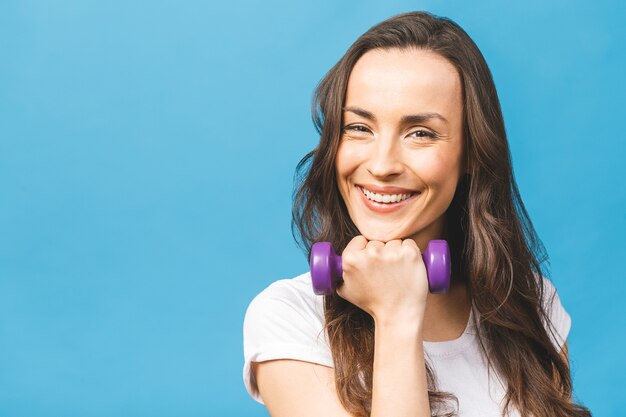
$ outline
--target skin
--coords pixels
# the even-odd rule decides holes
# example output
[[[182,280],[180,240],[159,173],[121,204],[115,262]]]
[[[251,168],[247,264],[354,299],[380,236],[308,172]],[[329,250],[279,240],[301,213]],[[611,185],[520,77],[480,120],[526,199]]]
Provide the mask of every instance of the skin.
[[[369,50],[356,63],[349,78],[344,109],[360,108],[372,114],[376,120],[360,115],[358,110],[345,110],[343,114],[343,132],[336,158],[337,185],[351,218],[362,234],[352,240],[343,252],[344,284],[337,293],[376,317],[395,320],[400,311],[423,322],[424,340],[433,341],[449,340],[460,336],[467,324],[470,306],[466,288],[453,282],[449,294],[428,295],[425,267],[419,253],[425,250],[429,241],[442,238],[444,215],[452,200],[459,180],[466,170],[462,129],[463,109],[460,78],[455,67],[444,58],[430,50]],[[354,186],[363,183],[398,186],[421,192],[418,198],[399,210],[383,214],[372,211],[363,204],[361,191]],[[400,123],[403,116],[424,113],[439,113],[445,120],[433,117],[419,123]],[[404,256],[395,256],[404,245]],[[413,256],[413,261],[401,260],[407,256]]]

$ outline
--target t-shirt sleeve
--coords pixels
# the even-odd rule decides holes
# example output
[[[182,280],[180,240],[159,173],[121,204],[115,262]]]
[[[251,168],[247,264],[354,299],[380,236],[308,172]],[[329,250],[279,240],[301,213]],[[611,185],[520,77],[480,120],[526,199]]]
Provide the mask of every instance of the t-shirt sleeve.
[[[270,287],[255,297],[249,305],[245,315],[243,328],[244,350],[244,365],[243,374],[244,384],[248,392],[257,402],[264,404],[258,390],[255,377],[251,367],[251,362],[260,362],[276,359],[292,359],[306,361],[332,367],[333,363],[329,348],[324,336],[320,319],[306,302],[286,291]]]
[[[559,296],[553,283],[543,276],[544,290],[543,299],[544,307],[551,325],[546,326],[549,335],[558,351],[561,351],[569,333],[571,326],[571,318],[563,306]]]

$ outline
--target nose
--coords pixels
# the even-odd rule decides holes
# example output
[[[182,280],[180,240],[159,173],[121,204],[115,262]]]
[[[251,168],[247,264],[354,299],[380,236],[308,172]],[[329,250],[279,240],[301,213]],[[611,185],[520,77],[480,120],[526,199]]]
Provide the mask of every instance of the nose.
[[[367,162],[367,169],[372,176],[379,178],[386,178],[390,176],[400,174],[403,169],[401,150],[398,138],[390,134],[385,136],[381,135],[372,142]]]

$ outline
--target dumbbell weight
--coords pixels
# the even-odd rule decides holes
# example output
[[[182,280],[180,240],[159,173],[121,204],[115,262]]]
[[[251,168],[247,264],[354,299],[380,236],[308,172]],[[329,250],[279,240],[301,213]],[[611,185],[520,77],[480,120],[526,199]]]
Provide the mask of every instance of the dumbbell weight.
[[[310,257],[310,267],[312,279],[313,292],[318,295],[329,295],[333,293],[335,286],[342,282],[342,277],[343,273],[341,256],[336,254],[330,242],[317,242],[312,246]],[[426,268],[430,293],[445,293],[449,290],[451,270],[449,246],[446,240],[431,240],[428,245],[426,251],[422,253],[423,258]]]

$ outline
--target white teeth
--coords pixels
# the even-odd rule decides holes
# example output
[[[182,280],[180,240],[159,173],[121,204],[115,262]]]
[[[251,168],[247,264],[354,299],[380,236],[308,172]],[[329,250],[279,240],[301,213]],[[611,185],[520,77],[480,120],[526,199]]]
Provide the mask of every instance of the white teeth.
[[[393,203],[405,200],[415,193],[401,194],[391,194],[393,195],[385,194],[383,195],[371,192],[361,187],[359,187],[364,194],[365,194],[368,199],[378,202],[383,203],[387,203],[391,202]]]

